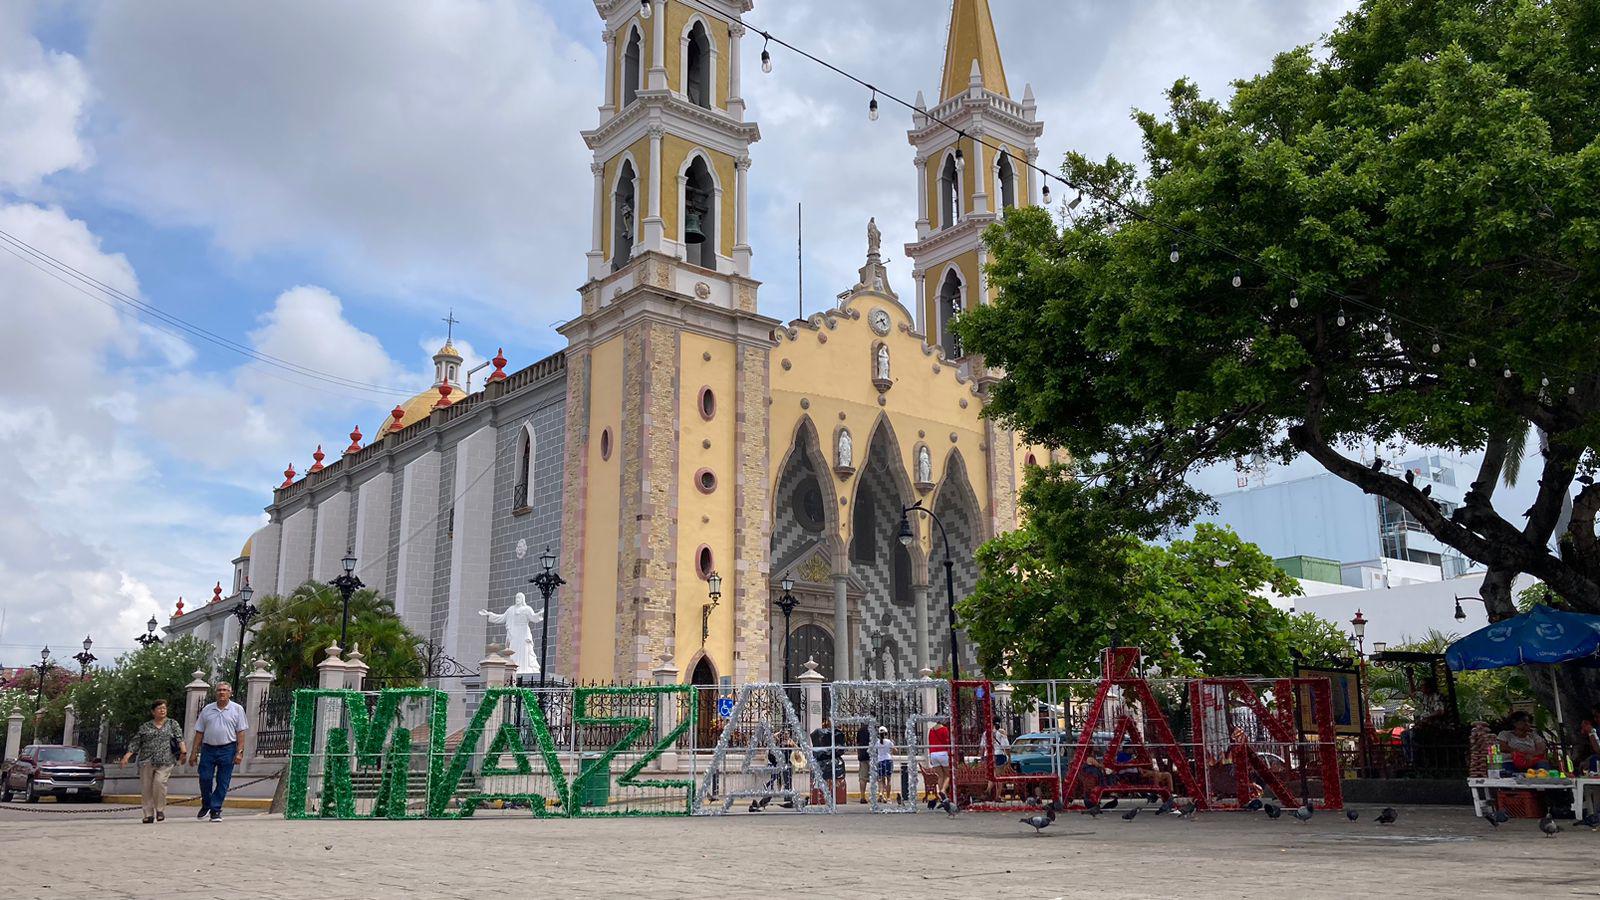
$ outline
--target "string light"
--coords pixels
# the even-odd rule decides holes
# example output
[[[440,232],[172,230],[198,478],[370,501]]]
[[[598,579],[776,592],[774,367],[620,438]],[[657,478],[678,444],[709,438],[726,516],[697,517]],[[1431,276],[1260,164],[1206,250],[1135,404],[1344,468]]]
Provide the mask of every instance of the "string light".
[[[1169,261],[1176,264],[1180,258],[1180,251],[1178,243],[1172,243],[1169,255]]]
[[[1047,177],[1046,179],[1043,179],[1042,194],[1043,203],[1048,206],[1051,202],[1051,192]]]
[[[876,90],[874,89],[869,105],[869,121],[878,121],[880,113]]]
[[[960,144],[960,139],[967,137],[964,132],[957,131],[958,137],[954,156],[955,162],[959,165],[964,165],[964,155],[963,150]]]
[[[1469,367],[1476,368],[1477,366],[1477,361],[1474,354],[1470,354],[1468,363]]]
[[[1431,353],[1436,355],[1441,352],[1441,346],[1436,334],[1431,345]]]
[[[1083,200],[1082,192],[1080,191],[1068,205],[1069,210],[1075,210],[1080,206]]]
[[[641,0],[641,6],[639,14],[641,19],[648,20],[652,17],[653,11],[651,0]]]
[[[1298,308],[1299,304],[1299,300],[1297,290],[1291,290],[1289,302],[1290,309]]]
[[[764,73],[770,74],[773,70],[772,58],[768,48],[770,40],[770,36],[763,32],[764,43],[761,55],[761,68]]]
[[[1236,269],[1233,274],[1231,281],[1233,288],[1240,288],[1243,283],[1243,278],[1241,270]]]
[[[1503,370],[1503,377],[1508,379],[1512,377],[1512,370],[1508,367]]]
[[[1569,396],[1575,395],[1576,391],[1575,386],[1569,386],[1568,391]]]
[[[1548,377],[1541,377],[1541,387],[1549,388],[1550,382]]]
[[[1342,303],[1341,302],[1336,319],[1336,325],[1340,327],[1345,326],[1347,320]]]

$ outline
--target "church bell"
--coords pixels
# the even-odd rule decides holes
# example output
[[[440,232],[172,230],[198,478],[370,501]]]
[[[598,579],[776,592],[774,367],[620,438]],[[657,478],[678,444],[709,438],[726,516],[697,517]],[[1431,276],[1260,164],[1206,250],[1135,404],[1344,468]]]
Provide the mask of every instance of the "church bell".
[[[706,239],[702,226],[702,215],[699,210],[692,208],[686,211],[685,234],[685,241],[690,244],[697,244],[704,243]]]

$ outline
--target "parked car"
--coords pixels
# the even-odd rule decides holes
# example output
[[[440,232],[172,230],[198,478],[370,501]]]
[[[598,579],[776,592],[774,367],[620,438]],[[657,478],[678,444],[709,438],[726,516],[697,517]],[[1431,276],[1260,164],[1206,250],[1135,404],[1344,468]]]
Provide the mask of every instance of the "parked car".
[[[46,795],[55,796],[59,802],[69,801],[99,802],[103,793],[104,771],[101,761],[91,758],[83,748],[65,745],[29,745],[23,748],[17,759],[0,771],[0,802],[10,802],[15,794],[22,794],[31,804]]]

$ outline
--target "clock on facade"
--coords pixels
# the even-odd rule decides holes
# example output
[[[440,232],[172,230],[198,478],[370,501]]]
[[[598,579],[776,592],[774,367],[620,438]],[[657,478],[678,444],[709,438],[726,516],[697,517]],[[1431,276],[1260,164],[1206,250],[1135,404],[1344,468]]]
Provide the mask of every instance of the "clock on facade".
[[[870,325],[874,332],[881,336],[888,334],[890,327],[890,317],[886,310],[878,308],[872,311],[869,317]]]

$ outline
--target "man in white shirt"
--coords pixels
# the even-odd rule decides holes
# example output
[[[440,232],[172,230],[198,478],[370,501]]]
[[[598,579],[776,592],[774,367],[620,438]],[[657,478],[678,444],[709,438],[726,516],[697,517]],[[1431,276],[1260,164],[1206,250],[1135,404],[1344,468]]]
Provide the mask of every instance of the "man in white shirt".
[[[242,705],[231,702],[232,687],[223,681],[216,686],[217,700],[205,706],[197,716],[192,744],[197,755],[201,805],[197,818],[204,818],[209,814],[211,821],[220,821],[222,807],[230,784],[234,766],[242,762],[242,750],[238,737],[250,727]]]

